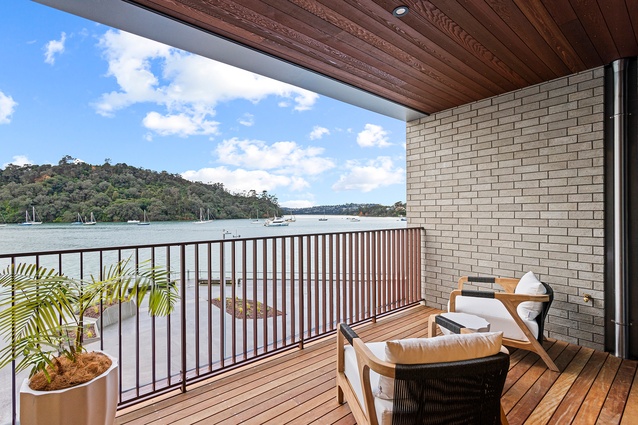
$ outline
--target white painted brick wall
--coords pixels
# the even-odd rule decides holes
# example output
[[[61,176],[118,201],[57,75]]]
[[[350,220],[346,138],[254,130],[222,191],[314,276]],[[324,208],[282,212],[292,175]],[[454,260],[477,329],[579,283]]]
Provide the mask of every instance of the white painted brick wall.
[[[549,337],[603,350],[603,259],[603,68],[598,68],[443,112],[407,124],[407,206],[410,225],[425,227],[423,292],[428,305],[443,309],[459,277],[465,275],[520,277],[530,269],[554,288],[555,300],[545,327]],[[585,304],[581,298],[586,292],[593,296],[595,304]]]

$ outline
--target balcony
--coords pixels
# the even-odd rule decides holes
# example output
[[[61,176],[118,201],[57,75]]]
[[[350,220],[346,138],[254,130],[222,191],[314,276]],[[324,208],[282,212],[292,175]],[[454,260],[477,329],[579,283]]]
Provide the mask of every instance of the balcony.
[[[99,339],[88,345],[88,349],[101,348],[119,357],[121,390],[117,424],[167,423],[355,423],[347,405],[338,405],[335,397],[334,332],[338,321],[352,323],[366,342],[409,337],[427,337],[427,317],[438,310],[420,305],[422,229],[404,229],[209,241],[166,245],[153,245],[74,251],[15,254],[0,257],[0,263],[30,262],[54,268],[64,274],[82,277],[99,273],[102,267],[125,257],[137,262],[149,260],[169,268],[182,296],[175,312],[167,318],[148,318],[144,304],[129,309],[124,305],[113,306],[117,323],[109,325],[101,318]],[[514,349],[502,401],[510,423],[634,423],[638,418],[638,362],[549,338],[546,348],[563,373],[550,372],[536,354]],[[2,397],[8,412],[17,409],[16,387],[24,377],[4,370]],[[214,299],[241,299],[225,308]],[[275,310],[264,315],[266,305]]]
[[[191,424],[195,423],[296,424],[355,424],[347,404],[339,405],[336,400],[335,379],[334,336],[328,336],[305,346],[303,350],[292,350],[284,354],[214,378],[192,388],[186,393],[172,393],[145,405],[124,409],[118,414],[117,424]],[[638,378],[636,374],[637,362],[619,359],[605,353],[551,339],[545,345],[550,355],[564,372],[560,373],[550,371],[536,354],[520,350],[511,350],[510,370],[506,381],[502,402],[510,424],[524,424],[567,423],[634,424],[638,419]],[[427,317],[438,311],[424,306],[416,306],[355,328],[364,341],[380,341],[389,339],[427,336]]]

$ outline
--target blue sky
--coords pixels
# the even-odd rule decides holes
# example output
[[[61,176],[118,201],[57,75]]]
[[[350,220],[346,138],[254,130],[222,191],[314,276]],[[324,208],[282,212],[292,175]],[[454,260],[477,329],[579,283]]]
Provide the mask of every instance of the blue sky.
[[[282,83],[200,57],[26,0],[0,1],[0,169],[9,164],[56,164],[66,154],[92,164],[103,164],[106,159],[148,169],[179,174],[188,179],[206,182],[222,182],[230,191],[265,190],[277,196],[281,205],[294,208],[352,202],[392,204],[405,199],[405,123]]]

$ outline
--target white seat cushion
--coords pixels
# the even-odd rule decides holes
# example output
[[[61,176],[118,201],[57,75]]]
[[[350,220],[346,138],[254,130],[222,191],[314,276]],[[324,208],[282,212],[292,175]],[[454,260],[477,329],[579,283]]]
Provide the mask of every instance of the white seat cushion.
[[[344,346],[345,358],[345,374],[357,398],[362,409],[365,411],[363,393],[361,386],[361,381],[359,376],[355,351],[352,346]],[[392,411],[393,401],[374,397],[376,414],[380,425],[392,425]],[[385,359],[385,342],[374,342],[366,344],[375,356],[381,359]],[[377,388],[380,375],[373,371],[370,371],[370,378],[371,388]]]
[[[450,312],[446,313],[443,313],[440,315],[468,329],[472,330],[476,332],[490,332],[490,323],[483,318],[475,315],[465,313],[455,312]],[[444,335],[449,335],[454,333],[442,326],[439,327]]]
[[[491,298],[483,298],[463,296],[458,296],[456,299],[456,306],[455,311],[476,315],[483,318],[490,323],[490,331],[494,332],[499,331],[503,332],[503,337],[523,341],[528,341],[527,337],[518,326],[502,303],[499,300]],[[539,330],[536,320],[528,320],[522,317],[523,322],[527,325],[533,335],[537,338]]]

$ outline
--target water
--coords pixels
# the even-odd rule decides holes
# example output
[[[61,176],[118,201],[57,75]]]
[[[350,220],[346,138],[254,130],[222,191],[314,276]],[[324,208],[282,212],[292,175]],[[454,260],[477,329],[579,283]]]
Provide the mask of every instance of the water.
[[[296,221],[285,227],[265,227],[262,219],[258,225],[247,219],[229,220],[221,220],[200,224],[191,221],[177,222],[154,222],[147,226],[124,223],[98,223],[93,226],[79,226],[68,223],[46,224],[30,226],[22,226],[11,224],[0,228],[0,255],[6,254],[76,249],[155,244],[165,244],[183,242],[206,241],[236,238],[250,238],[299,234],[306,234],[385,229],[405,228],[407,223],[395,218],[362,217],[358,222],[350,221],[344,216],[328,216],[328,221],[319,221],[320,216],[296,216]]]

